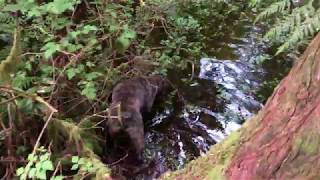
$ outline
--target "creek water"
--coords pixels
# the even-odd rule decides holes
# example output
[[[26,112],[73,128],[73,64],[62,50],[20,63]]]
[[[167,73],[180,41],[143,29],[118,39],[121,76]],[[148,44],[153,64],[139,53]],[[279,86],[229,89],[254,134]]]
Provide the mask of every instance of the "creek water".
[[[269,96],[272,92],[272,88],[262,86],[262,82],[270,80],[276,77],[283,76],[283,69],[289,66],[285,62],[274,58],[260,64],[261,55],[274,52],[274,49],[259,39],[263,33],[263,29],[252,24],[252,18],[247,16],[238,20],[232,20],[228,29],[221,38],[213,37],[211,39],[209,34],[206,42],[208,45],[206,52],[210,57],[200,59],[196,74],[193,79],[191,85],[184,82],[183,79],[190,78],[191,71],[177,72],[177,71],[169,73],[169,78],[178,88],[180,93],[186,101],[185,106],[177,105],[169,105],[156,113],[155,117],[147,123],[145,141],[146,145],[145,152],[145,157],[150,165],[132,179],[151,179],[160,175],[168,170],[175,170],[181,168],[191,160],[206,153],[211,146],[221,141],[225,138],[232,132],[240,128],[244,121],[248,120],[252,116],[263,106],[263,102],[259,100],[258,95]]]

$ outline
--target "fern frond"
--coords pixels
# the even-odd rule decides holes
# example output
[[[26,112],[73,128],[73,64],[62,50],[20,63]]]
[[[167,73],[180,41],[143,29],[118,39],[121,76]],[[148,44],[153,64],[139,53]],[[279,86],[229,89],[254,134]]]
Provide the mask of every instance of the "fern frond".
[[[294,6],[294,1],[290,0],[278,0],[277,2],[273,3],[259,14],[255,21],[257,21],[272,17],[276,20],[271,29],[265,34],[264,38],[272,41],[273,42],[281,43],[282,44],[279,48],[277,54],[289,50],[293,50],[300,45],[301,45],[311,38],[318,32],[320,31],[319,12],[320,7],[318,4],[320,0],[306,0]],[[280,16],[273,16],[271,16],[276,14]]]
[[[291,5],[291,1],[289,0],[281,0],[277,2],[272,4],[268,7],[262,12],[258,15],[255,21],[256,22],[267,18],[273,15],[278,13],[281,14],[286,14],[287,12],[287,10],[289,10]]]
[[[21,71],[17,72],[15,77],[14,78],[12,82],[13,87],[20,89],[26,89],[31,86],[34,81],[38,78],[29,76],[24,72],[19,72]]]
[[[318,9],[315,13],[315,15],[311,17],[306,19],[301,26],[296,27],[294,31],[290,34],[289,39],[289,40],[285,42],[282,46],[280,46],[277,52],[278,55],[280,53],[287,49],[296,45],[302,40],[313,37],[315,34],[315,33],[319,32],[320,26],[320,9]]]
[[[298,26],[300,26],[306,18],[308,18],[311,14],[311,16],[314,15],[315,11],[316,10],[312,7],[312,3],[308,3],[308,4],[301,7],[293,10],[291,14],[277,21],[269,31],[265,34],[264,39],[268,39],[270,40],[274,39],[278,41],[285,35],[283,34],[288,34]]]

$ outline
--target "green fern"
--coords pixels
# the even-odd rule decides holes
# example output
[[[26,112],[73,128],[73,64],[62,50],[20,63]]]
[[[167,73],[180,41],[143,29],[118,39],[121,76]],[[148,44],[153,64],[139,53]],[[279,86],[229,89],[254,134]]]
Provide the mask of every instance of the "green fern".
[[[298,44],[307,38],[312,37],[318,32],[319,32],[320,24],[320,9],[316,11],[315,15],[310,18],[308,18],[299,26],[295,28],[291,34],[291,37],[281,46],[279,48],[277,53],[283,52],[284,51]]]
[[[281,0],[272,4],[261,12],[257,17],[255,21],[260,21],[268,18],[275,17],[276,20],[271,29],[265,34],[264,38],[273,42],[280,43],[282,44],[278,49],[277,54],[289,50],[295,49],[301,44],[311,39],[320,29],[319,10],[319,6],[316,0],[306,0],[302,4],[298,6],[294,6],[292,0]]]
[[[13,87],[20,89],[26,89],[32,85],[32,84],[36,79],[36,77],[32,77],[28,76],[25,72],[20,71],[16,73],[15,77],[12,82]]]
[[[290,10],[291,2],[291,0],[281,0],[272,4],[263,11],[257,16],[256,21],[259,21],[267,18],[273,15],[278,13],[279,14],[284,14],[288,13],[288,10]]]
[[[283,34],[286,34],[293,30],[294,28],[300,26],[303,21],[308,17],[306,13],[307,11],[311,13],[313,10],[314,12],[313,8],[308,5],[309,6],[304,6],[300,8],[293,10],[292,14],[289,15],[277,21],[271,29],[265,34],[264,38],[267,39],[276,39],[276,40],[280,39]]]

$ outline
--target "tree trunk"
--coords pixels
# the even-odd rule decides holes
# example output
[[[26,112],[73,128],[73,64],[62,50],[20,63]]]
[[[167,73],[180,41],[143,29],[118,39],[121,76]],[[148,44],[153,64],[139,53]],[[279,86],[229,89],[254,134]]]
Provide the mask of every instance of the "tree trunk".
[[[219,179],[244,180],[275,179],[279,179],[283,180],[290,179],[320,179],[320,32],[310,44],[304,53],[297,61],[287,77],[283,79],[261,111],[253,118],[247,121],[239,131],[233,133],[223,142],[214,146],[206,155],[195,160],[189,163],[186,168],[176,172],[169,172],[161,178],[166,179],[210,179],[214,180]]]

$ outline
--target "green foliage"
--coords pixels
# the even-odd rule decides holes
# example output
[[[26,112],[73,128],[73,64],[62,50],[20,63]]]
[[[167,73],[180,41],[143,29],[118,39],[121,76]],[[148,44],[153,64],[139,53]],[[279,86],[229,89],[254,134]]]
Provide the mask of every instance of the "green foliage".
[[[0,12],[0,32],[3,33],[12,33],[12,32],[15,28],[15,19],[9,14],[5,12],[1,11]],[[0,9],[3,9],[5,7],[5,3],[4,0],[0,0]]]
[[[16,175],[22,180],[29,178],[32,179],[47,179],[47,172],[54,171],[54,167],[53,163],[50,159],[51,154],[43,147],[40,147],[37,151],[38,154],[29,154],[27,159],[28,161],[27,165],[25,167],[21,167],[16,170]],[[60,176],[54,176],[50,178],[55,180],[59,179],[61,179],[64,177]]]
[[[128,49],[130,45],[130,43],[136,36],[136,32],[130,29],[129,29],[128,25],[125,25],[123,29],[123,30],[122,34],[118,37],[116,41],[118,43],[116,44],[118,49],[122,51],[124,51]]]
[[[272,15],[280,13],[288,13],[291,7],[291,0],[283,0],[273,3],[257,16],[257,20],[260,20],[265,19],[271,16]],[[256,2],[255,3],[256,5]]]
[[[73,156],[72,158],[72,162],[73,164],[71,168],[71,170],[76,170],[80,169],[83,173],[93,173],[97,170],[96,169],[92,163],[93,162],[89,160],[84,158],[80,158],[77,156]]]
[[[273,24],[271,29],[266,33],[265,38],[273,42],[281,45],[278,50],[277,54],[289,50],[295,49],[300,45],[306,44],[320,29],[320,6],[318,0],[308,0],[299,2],[299,4],[291,0],[277,0],[277,1],[268,6],[257,16],[256,21],[261,21],[266,19],[271,18],[275,20]]]

